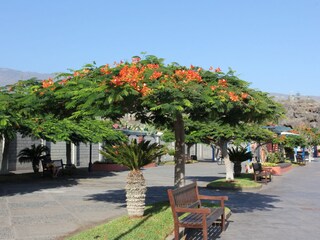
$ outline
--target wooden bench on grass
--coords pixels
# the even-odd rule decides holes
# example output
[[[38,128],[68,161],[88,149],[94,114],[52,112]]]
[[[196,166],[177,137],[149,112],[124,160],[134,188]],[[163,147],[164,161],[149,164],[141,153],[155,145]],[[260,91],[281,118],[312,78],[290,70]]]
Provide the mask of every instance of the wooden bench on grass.
[[[206,240],[208,239],[208,229],[211,225],[217,221],[221,221],[221,231],[225,231],[225,224],[226,218],[224,206],[224,201],[229,199],[227,196],[212,196],[200,195],[198,191],[197,183],[195,182],[176,189],[168,189],[168,195],[173,215],[174,223],[174,230],[175,240],[179,240],[179,227],[190,228],[198,228],[202,229],[203,235],[203,239]],[[220,207],[203,207],[200,200],[211,200],[220,201]]]

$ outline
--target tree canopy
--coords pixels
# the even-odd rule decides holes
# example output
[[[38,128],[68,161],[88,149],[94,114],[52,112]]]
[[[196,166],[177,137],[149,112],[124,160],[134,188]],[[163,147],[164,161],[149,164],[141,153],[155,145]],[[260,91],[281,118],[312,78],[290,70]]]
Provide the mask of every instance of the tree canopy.
[[[134,114],[137,119],[144,123],[151,123],[158,127],[170,129],[175,135],[175,186],[184,185],[185,141],[185,125],[186,119],[195,122],[199,122],[199,131],[213,133],[212,129],[219,130],[221,134],[219,137],[226,142],[236,135],[237,127],[245,126],[249,123],[258,124],[267,121],[276,121],[282,114],[281,107],[264,93],[250,88],[248,83],[238,78],[232,69],[225,73],[219,68],[210,67],[208,71],[198,66],[182,66],[176,63],[165,64],[163,59],[148,55],[141,58],[137,56],[133,57],[131,62],[119,62],[112,65],[107,64],[99,67],[89,64],[78,70],[60,74],[55,81],[51,78],[43,81],[24,82],[20,85],[15,85],[12,90],[19,100],[19,113],[24,114],[29,123],[25,125],[24,132],[52,140],[77,141],[98,141],[101,135],[107,134],[107,128],[103,128],[101,121],[118,119],[127,113]],[[209,121],[211,130],[206,126]],[[89,134],[94,131],[94,135]]]

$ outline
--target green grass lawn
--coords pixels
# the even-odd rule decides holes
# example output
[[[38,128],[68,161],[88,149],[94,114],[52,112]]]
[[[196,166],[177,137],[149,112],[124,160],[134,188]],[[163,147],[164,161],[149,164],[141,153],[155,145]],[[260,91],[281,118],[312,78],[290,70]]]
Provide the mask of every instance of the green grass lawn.
[[[126,216],[115,219],[105,224],[103,224],[88,230],[67,238],[69,240],[75,240],[104,239],[112,240],[121,239],[125,240],[140,239],[156,240],[163,239],[170,234],[173,230],[173,220],[170,206],[166,203],[160,203],[149,206],[147,206],[145,212],[145,216],[141,218],[130,218]]]
[[[261,187],[261,183],[258,183],[253,180],[253,175],[248,173],[242,173],[240,177],[235,178],[234,181],[226,181],[226,179],[224,178],[219,179],[212,182],[207,185],[208,188],[218,188],[235,189],[239,189],[257,188]]]
[[[101,240],[120,240],[118,239],[125,240],[141,239],[156,240],[161,240],[165,238],[172,233],[173,229],[173,221],[171,209],[169,203],[158,203],[146,207],[145,216],[141,218],[130,218],[126,216],[115,219],[109,222],[95,227],[66,238],[68,240],[92,240],[96,239]],[[226,208],[226,214],[230,213],[230,209]],[[211,203],[210,206],[214,206]]]

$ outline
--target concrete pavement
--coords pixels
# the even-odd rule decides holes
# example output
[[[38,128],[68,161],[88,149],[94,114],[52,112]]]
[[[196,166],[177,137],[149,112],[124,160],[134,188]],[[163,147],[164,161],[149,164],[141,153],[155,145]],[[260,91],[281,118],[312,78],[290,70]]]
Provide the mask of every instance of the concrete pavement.
[[[60,239],[71,233],[109,220],[121,215],[126,214],[124,189],[127,172],[113,173],[88,173],[84,173],[70,178],[47,179],[42,178],[10,183],[0,183],[0,239],[13,240],[37,240]],[[300,239],[304,238],[313,240],[320,239],[320,230],[318,226],[320,221],[320,189],[318,181],[320,176],[320,162],[315,161],[304,167],[297,167],[282,176],[274,177],[272,182],[260,189],[244,192],[218,191],[201,188],[202,193],[212,195],[228,195],[230,199],[227,204],[233,211],[227,230],[220,235],[215,233],[216,229],[212,227],[211,232],[212,239],[230,240],[255,239]],[[154,168],[146,169],[144,173],[148,187],[147,198],[147,203],[167,200],[166,190],[173,186],[173,166],[162,166]],[[224,167],[211,162],[201,162],[196,164],[186,165],[187,182],[198,181],[199,186],[203,187],[209,182],[218,178],[224,177]],[[188,235],[188,239],[201,239],[201,236],[192,232]]]

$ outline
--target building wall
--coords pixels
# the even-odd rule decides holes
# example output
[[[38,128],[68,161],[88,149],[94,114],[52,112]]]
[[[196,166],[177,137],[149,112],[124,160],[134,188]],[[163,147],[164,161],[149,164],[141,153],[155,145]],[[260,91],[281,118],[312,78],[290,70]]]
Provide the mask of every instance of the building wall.
[[[62,159],[65,164],[66,162],[66,142],[60,142],[54,143],[45,141],[37,140],[32,139],[28,137],[22,137],[21,135],[17,135],[17,138],[9,142],[8,160],[6,161],[2,159],[3,154],[0,154],[0,173],[2,174],[11,171],[24,170],[28,170],[32,171],[32,163],[26,163],[20,164],[17,157],[18,153],[24,148],[29,147],[33,144],[44,144],[50,148],[51,159]],[[88,167],[90,159],[90,144],[81,143],[78,145],[72,145],[72,163],[79,167]],[[212,151],[210,146],[205,145],[201,144],[197,144],[191,148],[190,155],[197,155],[198,160],[207,159],[212,159]],[[92,163],[103,160],[102,154],[99,154],[100,144],[92,144]],[[161,157],[161,161],[172,160],[172,157],[168,155]],[[148,136],[144,139],[153,142],[158,140],[154,138]],[[0,141],[0,149],[3,153],[3,143],[4,142]],[[172,147],[174,147],[174,144],[168,144]]]

